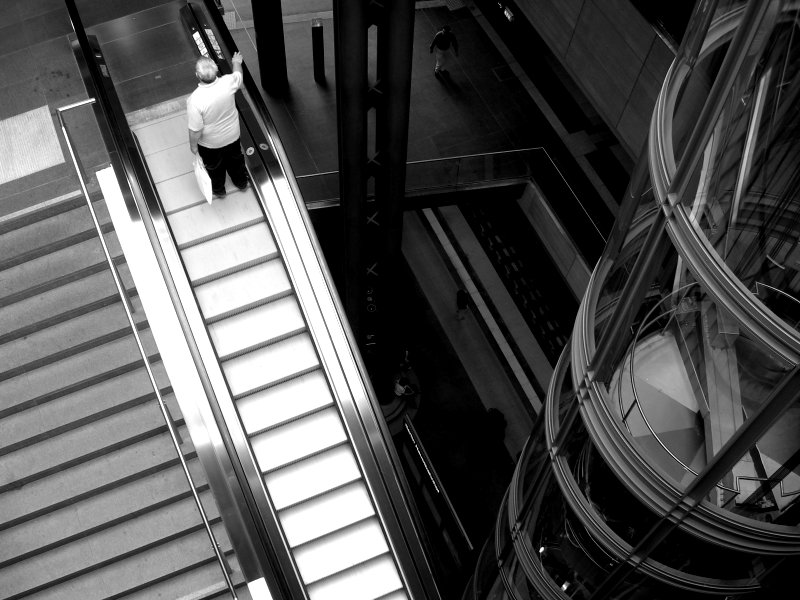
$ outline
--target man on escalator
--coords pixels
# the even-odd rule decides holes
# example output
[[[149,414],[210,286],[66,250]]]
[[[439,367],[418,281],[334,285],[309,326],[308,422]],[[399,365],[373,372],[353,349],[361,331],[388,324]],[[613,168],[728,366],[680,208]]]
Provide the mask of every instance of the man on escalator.
[[[190,148],[193,154],[199,153],[210,176],[214,198],[222,198],[226,195],[225,188],[225,177],[227,172],[235,186],[241,190],[247,189],[247,173],[241,149],[239,119],[235,104],[235,93],[241,88],[243,80],[242,66],[242,55],[237,51],[232,57],[233,73],[219,77],[217,65],[212,59],[203,57],[197,60],[195,70],[199,82],[197,87],[187,100],[187,110]]]

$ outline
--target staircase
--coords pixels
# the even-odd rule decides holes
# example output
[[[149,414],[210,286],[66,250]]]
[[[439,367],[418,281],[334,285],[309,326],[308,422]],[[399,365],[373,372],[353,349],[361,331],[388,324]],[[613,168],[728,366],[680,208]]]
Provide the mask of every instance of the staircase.
[[[79,195],[0,222],[0,553],[0,600],[29,599],[203,599],[230,597],[137,348],[83,197]],[[183,422],[102,201],[95,197],[94,205],[134,307],[138,330],[176,427],[183,432]],[[244,584],[213,499],[188,437],[181,434],[183,452],[222,551],[226,552],[235,584]],[[246,587],[241,589],[239,598],[249,598]]]

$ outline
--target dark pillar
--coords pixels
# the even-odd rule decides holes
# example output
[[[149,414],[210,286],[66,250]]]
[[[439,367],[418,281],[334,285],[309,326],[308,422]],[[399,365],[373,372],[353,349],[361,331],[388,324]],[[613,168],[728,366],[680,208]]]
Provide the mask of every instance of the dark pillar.
[[[285,92],[288,88],[288,83],[281,7],[280,0],[251,0],[260,74],[262,88],[270,94],[279,95]]]
[[[326,80],[325,75],[325,70],[323,24],[321,19],[314,19],[312,22],[312,47],[313,65],[314,79],[317,83],[324,84]]]
[[[379,92],[376,107],[376,155],[380,164],[376,181],[376,199],[380,206],[381,219],[383,271],[382,288],[385,295],[381,317],[381,329],[384,339],[384,356],[390,369],[395,366],[404,344],[402,337],[403,321],[404,290],[399,288],[397,275],[402,267],[402,253],[401,249],[406,169],[415,8],[413,0],[392,0],[384,4],[384,15],[378,22],[377,88]]]
[[[365,3],[345,0],[333,0],[336,84],[340,203],[343,217],[343,287],[340,291],[349,321],[362,352],[375,334],[371,327],[367,328],[363,323],[367,298],[365,279],[367,261],[364,255],[363,233],[366,221],[365,210],[367,191],[367,132],[368,46],[367,31],[369,26]]]
[[[401,264],[402,206],[404,200],[414,13],[414,0],[387,0],[383,2],[357,2],[334,0],[334,34],[335,38],[341,206],[344,220],[344,305],[374,383],[379,392],[390,387],[386,377],[398,364],[402,342],[398,332],[402,325],[402,291],[394,286]],[[374,24],[378,28],[377,80],[370,88],[368,80],[368,28]],[[375,146],[373,155],[367,147],[367,110],[375,108]],[[374,177],[375,199],[367,199],[369,177]]]

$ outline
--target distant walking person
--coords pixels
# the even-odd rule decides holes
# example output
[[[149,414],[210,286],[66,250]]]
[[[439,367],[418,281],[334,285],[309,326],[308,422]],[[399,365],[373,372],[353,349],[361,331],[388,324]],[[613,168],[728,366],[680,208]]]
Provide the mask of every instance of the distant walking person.
[[[430,45],[430,53],[436,52],[436,61],[434,71],[436,76],[447,72],[446,67],[449,61],[450,49],[458,56],[458,42],[449,25],[443,25],[439,31],[437,31]]]
[[[459,289],[456,294],[456,318],[459,320],[463,320],[465,317],[465,312],[468,307],[469,295],[467,291],[463,289]]]
[[[197,87],[187,100],[187,110],[190,148],[193,154],[199,153],[211,179],[213,196],[218,199],[225,196],[225,177],[227,172],[235,186],[242,190],[247,188],[247,173],[240,145],[240,131],[239,118],[235,103],[235,93],[241,88],[243,80],[242,55],[237,51],[232,57],[233,73],[218,77],[218,67],[212,59],[203,57],[197,60],[195,70],[199,82]]]

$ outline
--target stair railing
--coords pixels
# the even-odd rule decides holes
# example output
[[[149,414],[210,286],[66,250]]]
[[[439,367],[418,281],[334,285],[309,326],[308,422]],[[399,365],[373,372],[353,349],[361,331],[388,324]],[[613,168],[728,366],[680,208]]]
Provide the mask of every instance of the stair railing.
[[[238,599],[230,574],[231,570],[217,541],[193,480],[186,461],[180,447],[180,438],[158,385],[133,316],[134,309],[124,284],[106,242],[96,213],[87,189],[82,165],[76,153],[62,113],[76,108],[96,103],[95,97],[57,108],[58,119],[85,200],[116,287],[124,308],[126,316],[160,409],[164,418],[169,434],[176,451],[184,474],[208,536],[217,561],[222,571],[226,585],[233,599]]]

